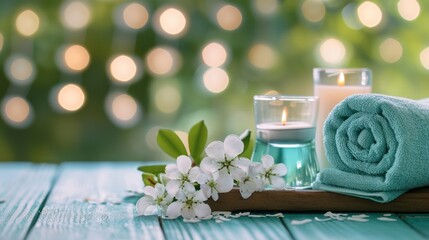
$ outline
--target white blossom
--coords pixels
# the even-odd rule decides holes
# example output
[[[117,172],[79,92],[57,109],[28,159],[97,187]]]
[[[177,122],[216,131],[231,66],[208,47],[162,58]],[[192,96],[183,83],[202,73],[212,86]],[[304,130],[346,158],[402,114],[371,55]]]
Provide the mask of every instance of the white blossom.
[[[204,169],[204,167],[201,167],[201,172],[199,176],[197,181],[200,185],[201,189],[207,198],[212,197],[213,201],[217,201],[219,197],[218,193],[223,193],[231,191],[233,187],[233,180],[232,176],[225,171],[221,171],[219,172],[213,173],[208,170]]]
[[[188,156],[182,155],[177,158],[177,164],[170,164],[166,166],[166,172],[165,176],[169,179],[166,185],[166,190],[171,196],[175,196],[179,189],[185,188],[188,189],[193,187],[193,185],[197,180],[198,174],[199,176],[200,171],[199,167],[192,167],[192,160]]]
[[[196,191],[194,187],[186,189],[181,189],[176,195],[177,201],[171,203],[167,208],[166,213],[167,217],[172,218],[176,218],[180,216],[186,219],[192,219],[196,217],[201,218],[205,218],[211,214],[211,210],[208,204],[204,203],[207,199],[204,194],[201,190]]]
[[[242,175],[237,179],[240,192],[241,196],[245,199],[249,198],[253,192],[257,191],[261,191],[264,190],[265,186],[263,181],[260,177],[260,173],[262,169],[259,164],[251,164],[253,165],[249,165],[247,171],[244,171]]]
[[[264,155],[261,160],[262,162],[262,167],[263,169],[260,174],[262,179],[266,185],[270,185],[275,189],[283,189],[285,186],[285,181],[283,177],[283,176],[287,174],[287,169],[286,165],[282,163],[276,164],[274,164],[274,160],[272,156],[268,155]]]
[[[165,191],[165,186],[159,183],[158,182],[155,187],[149,186],[144,187],[143,192],[145,195],[137,201],[136,206],[137,211],[138,215],[153,215],[162,214],[166,210],[168,205],[172,202],[173,198]]]

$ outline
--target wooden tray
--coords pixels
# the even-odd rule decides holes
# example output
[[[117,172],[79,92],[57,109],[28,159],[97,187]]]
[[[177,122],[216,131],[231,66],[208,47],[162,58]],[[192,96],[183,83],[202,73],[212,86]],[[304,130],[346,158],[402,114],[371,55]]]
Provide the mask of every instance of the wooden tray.
[[[270,190],[253,193],[251,197],[247,199],[243,199],[240,194],[238,189],[234,189],[230,192],[220,194],[218,201],[209,200],[208,202],[213,211],[292,211],[297,212],[314,211],[320,211],[324,212],[328,211],[361,212],[411,212],[420,213],[425,212],[429,213],[429,188],[420,188],[409,191],[393,201],[388,203],[379,203],[369,200],[330,192],[314,190],[281,190],[283,191]]]

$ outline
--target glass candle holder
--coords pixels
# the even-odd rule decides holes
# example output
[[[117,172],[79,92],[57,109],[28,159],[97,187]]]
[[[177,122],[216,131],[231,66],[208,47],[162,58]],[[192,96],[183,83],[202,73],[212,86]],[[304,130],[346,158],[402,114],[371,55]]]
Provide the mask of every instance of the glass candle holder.
[[[360,94],[371,93],[372,73],[370,69],[364,68],[336,69],[322,68],[313,68],[314,91],[314,95],[319,97],[319,113],[317,118],[316,145],[316,150],[320,168],[323,169],[329,167],[329,163],[326,156],[323,141],[323,127],[326,119],[329,114],[336,105],[347,97],[354,94]]]
[[[260,95],[254,97],[254,108],[256,127],[256,142],[251,161],[260,162],[263,155],[268,154],[274,157],[276,163],[283,163],[288,167],[288,172],[285,177],[286,187],[300,189],[309,188],[314,181],[319,169],[315,151],[314,143],[316,127],[316,121],[318,106],[318,97],[284,96]]]

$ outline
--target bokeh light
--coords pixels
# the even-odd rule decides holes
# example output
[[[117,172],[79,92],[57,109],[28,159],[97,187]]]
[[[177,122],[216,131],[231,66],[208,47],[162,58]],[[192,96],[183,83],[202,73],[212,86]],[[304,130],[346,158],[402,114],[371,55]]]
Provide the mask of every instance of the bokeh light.
[[[120,55],[113,58],[109,61],[108,72],[111,79],[118,83],[127,84],[131,83],[135,81],[141,77],[142,71],[142,67],[140,62],[135,58],[125,55]]]
[[[17,31],[24,36],[28,37],[34,35],[32,34],[36,33],[39,28],[40,21],[38,15],[33,11],[28,9],[23,11],[17,16],[15,26],[16,24]]]
[[[67,71],[72,72],[80,72],[87,68],[90,62],[90,56],[86,48],[80,45],[71,45],[60,49],[60,62],[63,63],[62,68]]]
[[[229,77],[226,71],[220,68],[209,68],[204,72],[203,77],[203,83],[206,89],[211,92],[214,93],[220,93],[224,91],[228,86],[229,82]]]
[[[240,10],[236,7],[232,5],[226,4],[228,5],[224,5],[220,8],[219,9],[216,14],[216,20],[219,26],[223,29],[228,31],[232,31],[237,29],[242,23],[242,14]]]
[[[154,75],[161,76],[169,76],[174,74],[180,69],[182,60],[181,61],[181,56],[179,52],[175,49],[170,47],[164,46],[159,46],[149,51],[146,57],[146,65],[149,72]]]
[[[33,111],[31,106],[28,101],[21,97],[17,96],[10,96],[12,97],[7,97],[3,100],[2,105],[2,112],[1,112],[3,120],[9,125],[13,127],[19,128],[23,128],[29,126],[33,119]]]
[[[18,85],[28,85],[34,80],[36,73],[36,69],[34,63],[27,57],[22,55],[17,54],[10,56],[7,60],[5,66],[5,71],[6,75],[10,81]]]
[[[71,30],[77,30],[85,28],[89,23],[91,18],[91,12],[89,7],[87,3],[83,1],[69,1],[64,3],[61,9],[60,16],[61,21],[63,25],[67,28]]]
[[[346,49],[343,43],[340,41],[334,38],[330,38],[322,42],[319,49],[320,56],[322,60],[329,64],[335,65],[340,63],[344,61],[346,54]]]
[[[278,8],[279,2],[278,4],[278,0],[254,0],[253,3],[255,10],[259,13],[263,15],[270,15],[276,12]]]
[[[188,25],[188,18],[183,10],[175,7],[170,6],[166,6],[157,10],[155,14],[154,21],[154,27],[157,32],[162,35],[171,38],[177,38],[182,36],[187,31]]]
[[[59,88],[56,99],[58,103],[58,105],[62,110],[69,111],[76,111],[80,109],[81,109],[84,104],[85,100],[85,94],[82,88],[79,86],[75,84],[67,84]]]
[[[204,46],[204,47],[202,51],[202,56],[203,62],[207,65],[211,67],[219,67],[225,64],[226,60],[227,62],[228,55],[227,51],[225,47],[222,43],[216,42],[211,42]]]
[[[123,93],[113,93],[108,96],[106,100],[106,111],[109,117],[112,121],[114,123],[118,126],[124,128],[129,128],[135,126],[141,118],[141,110],[140,106],[133,97],[127,94]]]
[[[429,47],[425,48],[425,49],[421,51],[420,56],[420,61],[422,65],[425,69],[429,70]]]
[[[379,49],[380,55],[383,60],[389,63],[393,63],[398,61],[402,56],[403,50],[401,45],[397,40],[392,38],[388,38],[381,43]]]
[[[301,8],[301,10],[303,15],[305,19],[311,22],[317,22],[321,21],[324,17],[326,13],[326,11],[324,3],[320,0],[306,0],[302,3]]]
[[[182,100],[181,94],[177,88],[176,86],[170,85],[165,84],[157,89],[155,93],[154,101],[156,106],[161,112],[166,113],[173,113],[177,111],[181,104]]]
[[[269,69],[273,67],[276,64],[277,60],[277,55],[273,48],[270,46],[266,44],[259,43],[254,45],[253,45],[249,51],[248,56],[250,63],[255,67],[261,69]]]
[[[419,16],[420,12],[420,5],[417,0],[400,0],[397,4],[397,8],[399,13],[401,17],[408,21],[412,21],[416,19]]]
[[[119,18],[117,18],[118,22],[121,26],[136,30],[145,27],[148,22],[149,18],[149,13],[147,9],[143,4],[136,2],[130,2],[132,3],[128,3],[120,8],[119,13]]]
[[[359,5],[357,9],[358,17],[361,23],[365,26],[369,28],[372,28],[377,26],[381,23],[383,15],[381,10],[379,6],[376,4],[370,1],[366,1]]]

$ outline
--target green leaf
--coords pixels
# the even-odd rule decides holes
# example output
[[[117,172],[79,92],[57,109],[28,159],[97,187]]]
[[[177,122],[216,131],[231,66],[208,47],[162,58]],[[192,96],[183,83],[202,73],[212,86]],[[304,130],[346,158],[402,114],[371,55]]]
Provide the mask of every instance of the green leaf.
[[[190,154],[194,160],[197,166],[199,164],[201,160],[201,154],[203,153],[206,143],[207,143],[208,131],[204,121],[200,121],[192,127],[188,135],[189,145]]]
[[[243,153],[239,155],[241,156],[247,151],[250,145],[251,133],[252,132],[248,129],[247,129],[240,135],[240,139],[243,141],[244,145]]]
[[[187,152],[185,147],[182,141],[181,140],[174,131],[167,129],[160,129],[158,133],[157,140],[157,142],[161,149],[166,153],[175,159],[179,156],[182,155],[187,155]]]
[[[138,170],[146,173],[150,173],[156,175],[160,173],[164,173],[166,165],[146,165],[138,167]]]
[[[158,181],[156,180],[156,176],[153,174],[144,172],[142,175],[142,179],[145,186],[155,186]]]

